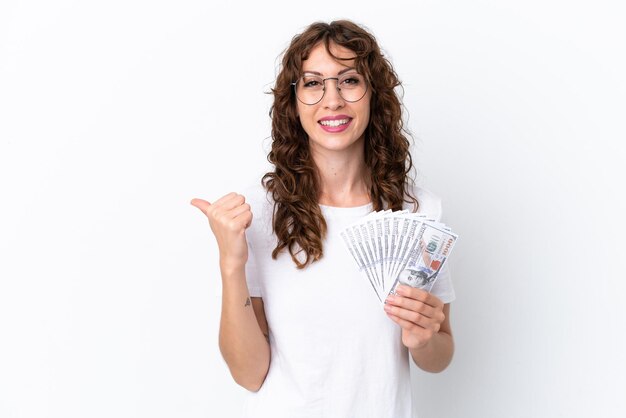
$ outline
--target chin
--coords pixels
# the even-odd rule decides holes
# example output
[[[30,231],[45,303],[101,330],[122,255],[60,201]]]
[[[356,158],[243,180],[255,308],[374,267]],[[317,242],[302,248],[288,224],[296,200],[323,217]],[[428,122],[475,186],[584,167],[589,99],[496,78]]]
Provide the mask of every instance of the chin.
[[[358,140],[346,139],[335,138],[333,139],[326,139],[321,141],[317,141],[311,142],[311,147],[317,149],[322,149],[330,151],[344,151],[353,148],[358,144],[362,144],[364,141],[357,139]]]

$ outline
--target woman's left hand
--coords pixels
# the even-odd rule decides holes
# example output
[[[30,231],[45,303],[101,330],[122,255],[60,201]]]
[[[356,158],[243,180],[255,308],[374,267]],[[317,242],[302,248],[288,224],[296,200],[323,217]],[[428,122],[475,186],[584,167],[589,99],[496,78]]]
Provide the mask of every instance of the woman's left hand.
[[[388,316],[402,328],[402,341],[405,346],[410,349],[418,349],[427,345],[433,337],[438,333],[445,318],[443,310],[444,304],[439,298],[424,290],[403,285],[396,287],[396,295],[390,295],[387,299],[384,308]]]

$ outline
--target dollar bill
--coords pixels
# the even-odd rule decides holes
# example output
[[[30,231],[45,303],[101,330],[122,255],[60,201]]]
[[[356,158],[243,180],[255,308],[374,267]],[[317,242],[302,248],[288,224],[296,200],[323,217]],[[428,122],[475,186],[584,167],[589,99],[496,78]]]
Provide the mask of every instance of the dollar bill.
[[[458,237],[448,226],[429,218],[422,214],[403,211],[387,211],[373,212],[345,228],[340,234],[349,253],[360,271],[367,279],[379,301],[383,302],[388,294],[393,294],[400,283],[430,291],[438,275],[450,254]]]
[[[396,288],[399,284],[403,284],[422,289],[430,292],[438,275],[448,258],[456,242],[458,236],[450,231],[449,228],[428,222],[425,222],[422,226],[417,239],[412,243],[411,248],[407,257],[403,259],[401,268],[393,274],[396,276],[391,287],[388,294],[394,294]]]

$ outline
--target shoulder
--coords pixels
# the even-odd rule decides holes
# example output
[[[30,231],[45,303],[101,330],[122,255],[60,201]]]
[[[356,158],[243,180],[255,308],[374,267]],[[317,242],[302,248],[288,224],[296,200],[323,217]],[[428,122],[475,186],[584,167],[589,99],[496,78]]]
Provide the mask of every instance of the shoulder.
[[[245,198],[247,203],[254,207],[260,208],[269,204],[273,205],[272,197],[263,186],[259,179],[256,183],[252,183],[243,189],[241,193]]]
[[[418,213],[422,213],[435,220],[440,221],[442,213],[442,205],[441,198],[427,188],[416,186],[412,186],[411,188],[413,195],[418,201],[419,204]],[[413,210],[412,204],[408,203],[405,203],[405,208],[409,210]]]

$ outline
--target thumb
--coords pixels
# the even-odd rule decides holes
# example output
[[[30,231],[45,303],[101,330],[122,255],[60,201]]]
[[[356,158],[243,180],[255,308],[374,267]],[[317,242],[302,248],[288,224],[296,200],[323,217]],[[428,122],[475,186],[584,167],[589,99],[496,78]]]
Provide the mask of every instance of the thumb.
[[[206,210],[212,205],[207,201],[201,199],[195,198],[193,199],[192,199],[190,203],[194,206],[201,210],[202,212],[206,214]]]

